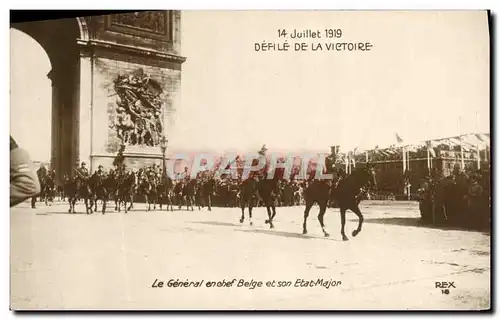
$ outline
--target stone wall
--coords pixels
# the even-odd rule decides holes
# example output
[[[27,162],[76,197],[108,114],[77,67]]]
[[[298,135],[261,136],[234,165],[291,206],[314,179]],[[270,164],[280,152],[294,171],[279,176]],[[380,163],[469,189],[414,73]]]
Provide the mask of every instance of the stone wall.
[[[161,87],[163,134],[168,137],[169,128],[174,126],[173,115],[179,107],[181,78],[181,65],[186,59],[180,56],[180,11],[156,11],[92,17],[86,18],[91,29],[90,34],[91,38],[86,47],[91,57],[92,74],[91,159],[91,167],[94,171],[99,164],[110,167],[121,143],[114,125],[117,115],[117,103],[120,99],[114,87],[114,81],[120,76],[126,76],[140,72],[148,76]],[[125,148],[126,164],[132,167],[138,167],[152,163],[161,164],[161,150],[159,146],[132,145]]]

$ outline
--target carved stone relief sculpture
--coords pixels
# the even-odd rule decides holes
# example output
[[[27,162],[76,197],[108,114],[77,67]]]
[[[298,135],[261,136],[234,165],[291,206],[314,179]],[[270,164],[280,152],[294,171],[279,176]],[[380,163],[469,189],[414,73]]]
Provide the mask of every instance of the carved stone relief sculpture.
[[[128,26],[136,28],[142,29],[161,34],[165,34],[165,19],[166,11],[145,11],[147,12],[142,12],[124,13],[111,15],[111,20],[112,24],[119,25]]]
[[[140,69],[135,72],[128,75],[119,75],[114,81],[114,89],[117,96],[114,122],[112,126],[116,132],[123,145],[142,146],[146,146],[155,147],[159,145],[163,132],[163,100],[161,96],[163,91],[159,83],[154,80],[148,75],[144,74],[143,70]]]

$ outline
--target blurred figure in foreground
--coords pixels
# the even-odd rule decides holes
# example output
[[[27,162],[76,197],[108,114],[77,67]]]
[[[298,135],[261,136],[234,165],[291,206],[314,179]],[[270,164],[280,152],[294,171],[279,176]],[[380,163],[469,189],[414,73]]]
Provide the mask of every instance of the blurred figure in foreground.
[[[35,170],[33,162],[31,160],[27,151],[19,147],[12,137],[10,137],[10,208],[22,202],[39,194],[41,191],[40,183]]]

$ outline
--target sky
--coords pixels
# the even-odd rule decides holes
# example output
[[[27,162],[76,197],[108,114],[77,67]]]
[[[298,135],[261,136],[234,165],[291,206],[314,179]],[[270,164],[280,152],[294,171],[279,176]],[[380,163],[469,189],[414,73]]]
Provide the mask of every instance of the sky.
[[[343,151],[396,144],[396,132],[408,143],[478,131],[489,132],[489,38],[486,12],[449,11],[445,12],[279,11],[184,11],[182,15],[181,36],[182,55],[188,59],[182,66],[181,98],[175,116],[175,126],[168,129],[169,149],[200,151],[255,151],[265,144],[270,151],[329,151],[329,146],[336,145]],[[34,159],[50,160],[51,88],[46,75],[50,69],[50,63],[45,52],[32,38],[11,28],[11,134],[32,153]],[[323,31],[330,28],[342,30],[342,39],[319,39],[286,40],[292,45],[291,51],[255,51],[255,43],[285,43],[278,36],[278,29],[297,30],[309,29]],[[341,42],[370,42],[373,46],[370,52],[293,51],[294,42],[320,43]]]
[[[462,132],[489,132],[489,51],[487,17],[485,12],[393,12],[263,11],[257,12],[185,11],[182,15],[182,54],[188,58],[182,69],[182,102],[170,140],[172,145],[223,150],[230,148],[255,150],[265,143],[270,150],[295,150],[299,148],[328,151],[330,145],[340,145],[342,150],[396,144],[396,132],[407,142],[457,135]],[[341,28],[344,36],[339,41],[373,43],[373,49],[368,52],[255,52],[255,42],[279,42],[278,29],[302,29],[323,30],[327,28]],[[305,42],[332,42],[324,38],[320,40],[306,39]],[[459,130],[459,115],[462,119]]]
[[[10,58],[11,103],[10,112],[10,133],[19,145],[28,150],[33,160],[44,161],[50,161],[51,145],[51,131],[52,99],[51,81],[46,77],[51,68],[51,64],[45,50],[29,36],[11,27],[10,32],[11,39]]]

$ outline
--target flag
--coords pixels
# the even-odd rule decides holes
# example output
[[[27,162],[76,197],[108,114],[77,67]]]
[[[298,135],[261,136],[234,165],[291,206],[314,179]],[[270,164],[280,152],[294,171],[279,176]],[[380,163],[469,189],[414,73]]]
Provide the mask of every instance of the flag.
[[[402,143],[403,141],[403,140],[398,133],[395,133],[396,137],[398,143]]]

